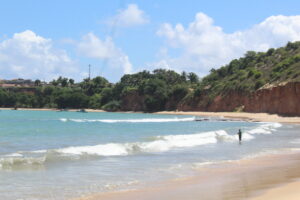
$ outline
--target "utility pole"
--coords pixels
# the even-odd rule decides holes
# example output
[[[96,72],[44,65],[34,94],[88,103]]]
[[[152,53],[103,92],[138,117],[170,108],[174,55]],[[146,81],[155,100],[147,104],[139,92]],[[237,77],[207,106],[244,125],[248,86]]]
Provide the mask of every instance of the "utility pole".
[[[91,65],[89,63],[89,81],[91,78]]]

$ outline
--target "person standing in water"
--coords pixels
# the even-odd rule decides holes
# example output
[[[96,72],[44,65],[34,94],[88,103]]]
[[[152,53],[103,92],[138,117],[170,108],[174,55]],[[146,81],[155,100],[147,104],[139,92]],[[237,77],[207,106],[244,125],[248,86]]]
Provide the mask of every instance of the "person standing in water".
[[[241,143],[242,139],[242,133],[241,129],[239,129],[238,134],[239,139],[239,143]]]

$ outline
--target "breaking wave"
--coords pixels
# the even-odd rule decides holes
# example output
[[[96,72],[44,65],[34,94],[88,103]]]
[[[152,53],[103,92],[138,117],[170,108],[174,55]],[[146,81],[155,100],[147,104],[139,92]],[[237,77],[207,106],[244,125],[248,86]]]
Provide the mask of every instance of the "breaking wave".
[[[216,131],[204,132],[195,134],[175,135],[155,136],[152,141],[146,142],[120,143],[111,143],[88,146],[74,146],[56,149],[42,150],[27,152],[18,152],[0,157],[0,169],[9,169],[18,166],[34,166],[43,165],[47,162],[50,162],[58,160],[75,160],[83,158],[95,156],[99,157],[116,156],[125,156],[143,153],[156,153],[169,151],[178,148],[187,148],[204,145],[215,144],[221,142],[234,142],[238,141],[238,136],[229,134],[224,130],[218,130]],[[281,124],[275,123],[262,123],[259,127],[243,132],[243,141],[248,141],[254,139],[256,134],[269,134],[271,133],[281,126]]]
[[[195,121],[195,117],[190,117],[188,118],[153,118],[135,119],[75,119],[61,118],[60,121],[64,122],[68,122],[68,121],[81,123],[88,122],[93,122],[112,123],[150,123],[175,122],[182,122],[191,121]]]
[[[258,127],[247,132],[250,134],[270,134],[278,128],[282,126],[280,123],[263,123]]]

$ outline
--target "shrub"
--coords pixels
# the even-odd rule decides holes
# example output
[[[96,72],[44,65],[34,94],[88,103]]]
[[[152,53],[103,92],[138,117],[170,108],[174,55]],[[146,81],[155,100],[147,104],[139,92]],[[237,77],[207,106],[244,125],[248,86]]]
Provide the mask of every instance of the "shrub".
[[[265,81],[261,79],[259,80],[255,83],[255,90],[259,89],[261,87],[265,84]]]
[[[120,110],[120,102],[115,100],[109,102],[103,106],[102,107],[103,110],[112,112]]]
[[[263,74],[259,71],[258,70],[255,74],[255,78],[257,79],[261,77],[262,75]]]
[[[171,95],[172,96],[177,100],[179,100],[185,97],[188,92],[188,88],[186,86],[182,85],[176,85],[172,88]]]

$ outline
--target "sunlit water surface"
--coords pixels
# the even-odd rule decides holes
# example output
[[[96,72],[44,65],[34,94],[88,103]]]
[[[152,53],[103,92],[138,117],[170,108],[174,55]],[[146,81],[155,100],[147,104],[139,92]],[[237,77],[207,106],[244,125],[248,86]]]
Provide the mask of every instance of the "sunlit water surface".
[[[195,121],[196,117],[190,116],[144,114],[62,112],[48,111],[17,111],[1,110],[0,115],[0,199],[13,200],[19,199],[28,200],[53,200],[68,199],[98,192],[121,190],[140,187],[146,184],[192,175],[200,167],[214,163],[253,157],[266,154],[297,150],[300,144],[299,125],[285,125],[277,123],[255,123],[236,121],[222,121],[217,118],[211,118],[207,121]],[[243,130],[243,143],[239,144],[237,134],[238,129]]]

